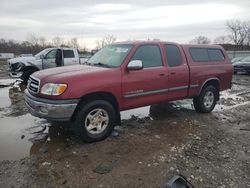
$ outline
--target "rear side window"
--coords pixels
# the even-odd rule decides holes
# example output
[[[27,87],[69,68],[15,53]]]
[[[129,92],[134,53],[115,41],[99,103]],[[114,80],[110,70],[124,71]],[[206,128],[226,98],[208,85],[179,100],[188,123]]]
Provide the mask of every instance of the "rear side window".
[[[216,61],[224,61],[225,59],[225,58],[221,50],[219,49],[214,49],[198,48],[190,48],[190,50],[189,50],[192,57],[193,61],[203,62]]]
[[[221,50],[219,49],[208,49],[208,54],[211,61],[223,61],[225,58]]]
[[[64,59],[65,58],[74,58],[74,54],[73,50],[63,50]]]
[[[155,67],[163,66],[162,65],[162,63],[161,54],[158,46],[154,45],[143,45],[138,48],[135,53],[131,60],[141,60],[143,63],[144,68]]]
[[[209,57],[208,54],[207,49],[196,48],[192,48],[190,49],[190,53],[191,55],[193,60],[196,61],[209,61]]]
[[[179,48],[175,45],[169,44],[165,46],[165,50],[167,59],[167,64],[168,62],[169,67],[173,67],[178,66],[182,64],[182,58]]]

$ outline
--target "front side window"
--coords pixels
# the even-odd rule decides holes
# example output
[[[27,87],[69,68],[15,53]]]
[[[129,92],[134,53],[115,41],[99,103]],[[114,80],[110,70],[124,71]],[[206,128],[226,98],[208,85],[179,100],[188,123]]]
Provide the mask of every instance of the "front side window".
[[[141,60],[143,63],[144,68],[154,67],[158,67],[162,66],[162,60],[160,50],[158,46],[154,45],[143,45],[138,48],[135,53],[131,60]]]
[[[50,50],[51,52],[51,48],[49,48],[42,50],[42,51],[35,55],[36,60],[37,59],[40,59],[41,54],[42,55],[46,55]]]
[[[74,54],[73,50],[63,50],[64,59],[65,58],[74,58]]]
[[[178,66],[182,64],[182,58],[179,48],[175,45],[169,44],[165,46],[165,50],[167,59],[167,64],[168,62],[169,67],[173,67]]]
[[[46,59],[55,59],[56,57],[56,55],[57,49],[54,49],[49,52],[48,53],[46,56]]]
[[[128,54],[130,50],[132,47],[132,45],[128,44],[113,44],[115,45],[110,45],[103,48],[96,53],[87,61],[87,65],[99,66],[108,67],[119,67],[123,62],[125,58]]]

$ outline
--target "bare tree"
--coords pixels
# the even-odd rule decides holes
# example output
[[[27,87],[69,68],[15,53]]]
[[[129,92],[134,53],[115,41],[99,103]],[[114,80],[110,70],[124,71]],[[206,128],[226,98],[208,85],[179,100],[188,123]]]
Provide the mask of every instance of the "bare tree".
[[[230,36],[224,35],[220,35],[222,36],[219,36],[215,38],[213,43],[216,44],[225,44],[230,43],[231,39],[230,40]]]
[[[116,38],[112,35],[108,35],[104,37],[100,40],[97,40],[96,43],[96,48],[99,49],[100,49],[106,46],[107,45],[114,43],[116,40]]]
[[[249,46],[250,46],[250,21],[246,21],[248,22],[245,22],[245,29],[246,35],[245,44]]]
[[[28,33],[26,39],[27,37],[27,41],[33,45],[33,46],[38,45],[39,39],[34,33]]]
[[[39,45],[43,47],[45,47],[47,43],[47,41],[45,37],[41,36],[40,38],[39,36]]]
[[[232,40],[235,45],[243,45],[246,38],[246,22],[242,22],[238,20],[229,20],[231,21],[227,21],[226,24],[227,30],[229,31],[231,40]]]
[[[204,36],[198,36],[196,37],[192,40],[189,42],[192,44],[210,44],[211,42],[211,41],[208,37]]]
[[[52,45],[56,47],[60,47],[63,46],[64,42],[63,38],[56,36],[58,37],[54,37],[52,40]]]
[[[69,42],[69,46],[71,46],[77,49],[79,48],[79,43],[77,38],[76,37],[72,38]]]

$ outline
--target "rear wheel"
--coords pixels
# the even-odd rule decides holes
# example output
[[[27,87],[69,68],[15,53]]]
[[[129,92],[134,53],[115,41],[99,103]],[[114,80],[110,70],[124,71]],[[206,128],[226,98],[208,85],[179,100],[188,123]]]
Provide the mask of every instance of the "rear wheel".
[[[94,100],[96,101],[91,101],[82,105],[80,110],[76,115],[76,120],[77,130],[79,130],[80,136],[84,142],[94,142],[102,140],[108,137],[111,133],[115,125],[116,116],[116,112],[113,106],[108,102],[104,100]]]
[[[218,92],[216,88],[214,86],[210,85],[202,89],[202,90],[199,96],[194,98],[193,101],[194,106],[196,111],[204,113],[208,113],[212,111],[214,108],[216,104],[216,100],[218,97]]]

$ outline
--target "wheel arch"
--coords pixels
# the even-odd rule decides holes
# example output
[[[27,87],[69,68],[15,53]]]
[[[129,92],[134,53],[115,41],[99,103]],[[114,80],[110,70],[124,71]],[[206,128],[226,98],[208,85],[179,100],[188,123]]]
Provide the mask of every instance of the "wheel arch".
[[[101,91],[103,92],[96,92],[87,94],[81,97],[80,101],[79,101],[75,110],[73,114],[71,119],[74,120],[77,113],[80,109],[82,105],[83,105],[90,101],[95,100],[104,100],[111,103],[114,107],[117,114],[116,123],[119,124],[121,123],[120,113],[120,109],[119,104],[116,98],[112,93],[108,92],[107,92]]]
[[[212,78],[210,78],[204,81],[201,87],[200,86],[199,94],[200,96],[200,94],[203,89],[204,88],[209,85],[210,85],[214,86],[217,90],[217,94],[216,98],[217,102],[219,99],[220,85],[220,80],[218,78],[214,77]]]

